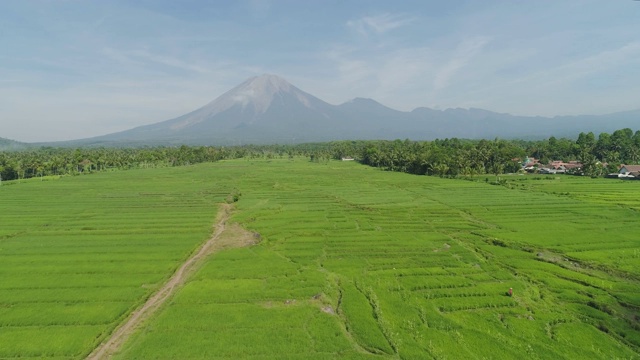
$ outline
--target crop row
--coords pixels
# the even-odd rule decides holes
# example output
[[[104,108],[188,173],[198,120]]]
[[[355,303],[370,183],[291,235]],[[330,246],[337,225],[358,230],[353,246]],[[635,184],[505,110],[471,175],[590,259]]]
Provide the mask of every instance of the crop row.
[[[86,355],[130,312],[156,289],[198,245],[209,236],[217,205],[228,192],[224,190],[212,191],[220,195],[204,198],[198,195],[191,181],[187,183],[177,171],[165,169],[164,182],[152,181],[155,176],[145,171],[99,174],[45,182],[29,181],[0,189],[3,233],[8,234],[0,238],[0,314],[0,358],[27,357],[80,358]],[[202,188],[209,187],[203,181]]]

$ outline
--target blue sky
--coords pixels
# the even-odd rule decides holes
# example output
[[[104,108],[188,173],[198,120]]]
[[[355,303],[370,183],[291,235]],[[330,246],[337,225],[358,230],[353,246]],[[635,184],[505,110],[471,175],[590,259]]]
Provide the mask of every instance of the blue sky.
[[[173,118],[200,107],[251,76],[269,73],[281,76],[299,88],[335,105],[357,97],[372,98],[390,107],[408,111],[420,106],[442,109],[453,107],[474,107],[520,115],[544,115],[600,114],[640,108],[640,2],[629,0],[482,0],[418,1],[250,0],[228,1],[165,0],[111,1],[65,0],[0,1],[0,137],[26,141],[48,141],[73,139],[100,135]]]

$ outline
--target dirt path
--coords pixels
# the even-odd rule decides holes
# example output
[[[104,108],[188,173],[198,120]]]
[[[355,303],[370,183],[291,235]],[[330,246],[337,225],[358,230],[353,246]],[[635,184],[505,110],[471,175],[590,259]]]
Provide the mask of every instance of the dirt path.
[[[218,239],[225,229],[226,222],[230,216],[231,205],[223,204],[221,207],[214,225],[215,231],[210,239],[206,241],[198,251],[183,263],[180,267],[158,291],[152,296],[139,308],[130,314],[126,321],[112,333],[110,337],[100,344],[87,358],[92,360],[107,359],[121,347],[128,339],[139,325],[151,316],[185,281],[189,273],[194,269],[194,265],[203,258],[216,250],[215,244]]]

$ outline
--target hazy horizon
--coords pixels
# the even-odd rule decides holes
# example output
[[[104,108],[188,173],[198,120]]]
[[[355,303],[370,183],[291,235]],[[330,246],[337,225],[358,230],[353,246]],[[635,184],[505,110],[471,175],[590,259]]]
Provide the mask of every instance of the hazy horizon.
[[[5,51],[0,57],[0,116],[3,125],[0,137],[29,142],[70,140],[107,134],[174,118],[201,107],[252,76],[275,73],[301,89],[334,105],[359,97],[373,99],[391,108],[407,112],[422,106],[438,109],[471,107],[518,115],[557,116],[561,115],[602,114],[638,109],[637,96],[640,91],[639,1],[543,1],[520,3],[493,1],[404,1],[392,4],[384,1],[342,2],[241,1],[216,5],[203,1],[175,2],[171,1],[51,2],[29,0],[0,3],[0,28],[5,35],[0,41]]]

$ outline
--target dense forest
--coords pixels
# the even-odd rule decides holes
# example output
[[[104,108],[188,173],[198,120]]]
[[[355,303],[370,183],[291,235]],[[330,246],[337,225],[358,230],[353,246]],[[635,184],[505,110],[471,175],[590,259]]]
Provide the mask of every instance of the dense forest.
[[[46,147],[17,151],[10,151],[0,152],[0,174],[3,180],[10,180],[53,175],[74,175],[99,171],[104,171],[167,166],[180,166],[203,162],[212,162],[227,158],[239,158],[258,151],[254,149],[246,148],[190,147],[185,146],[179,147],[125,148],[79,148],[75,149]]]
[[[601,133],[596,140],[594,133],[580,133],[576,141],[564,138],[558,139],[554,137],[541,141],[501,140],[481,140],[477,141],[454,139],[435,140],[430,142],[397,141],[372,141],[332,143],[331,149],[333,157],[354,156],[362,163],[392,171],[397,171],[420,174],[447,176],[514,173],[521,169],[523,160],[528,157],[537,158],[541,164],[546,164],[553,160],[578,161],[581,165],[579,175],[600,176],[610,172],[616,172],[621,164],[637,164],[640,159],[640,131],[633,132],[630,128],[616,130],[613,134]]]
[[[393,141],[341,141],[293,145],[248,146],[225,147],[189,146],[140,148],[81,148],[75,149],[46,147],[17,151],[0,151],[0,180],[12,180],[55,175],[73,175],[110,170],[170,166],[178,166],[236,158],[262,158],[306,156],[312,161],[324,161],[346,157],[352,157],[364,164],[387,170],[429,175],[450,176],[512,173],[520,170],[523,158],[535,157],[544,165],[552,160],[579,161],[582,165],[580,174],[597,176],[616,171],[620,164],[637,164],[640,159],[640,132],[625,128],[611,133],[600,133],[597,138],[593,133],[580,133],[576,140],[551,137],[547,140],[535,141],[511,140],[465,140],[456,138],[430,141],[397,140]]]

